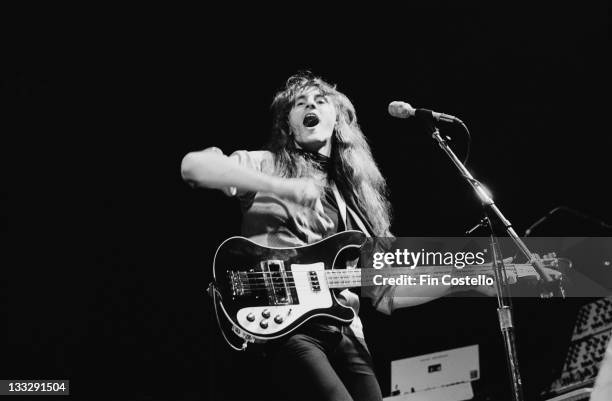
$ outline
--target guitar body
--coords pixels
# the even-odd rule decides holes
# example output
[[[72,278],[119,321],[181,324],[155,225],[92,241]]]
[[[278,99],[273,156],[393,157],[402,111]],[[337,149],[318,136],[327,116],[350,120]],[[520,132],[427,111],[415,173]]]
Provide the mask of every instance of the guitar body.
[[[333,290],[329,287],[326,275],[336,264],[339,254],[346,249],[361,247],[367,238],[360,231],[344,231],[313,244],[295,248],[273,248],[261,246],[244,237],[232,237],[223,242],[216,252],[213,264],[213,272],[215,292],[215,306],[218,320],[223,318],[229,322],[234,333],[249,342],[263,342],[279,338],[288,334],[306,322],[316,317],[327,317],[343,323],[350,323],[355,316],[352,309],[339,303]]]
[[[325,318],[348,324],[355,318],[354,310],[339,303],[334,291],[350,287],[359,287],[372,282],[372,274],[382,274],[382,270],[351,270],[333,268],[341,265],[340,254],[346,250],[360,250],[367,238],[361,231],[344,231],[313,244],[292,248],[278,248],[261,246],[244,237],[232,237],[223,242],[217,250],[213,264],[214,281],[209,288],[209,293],[213,298],[216,316],[222,333],[229,345],[238,350],[227,338],[225,327],[229,326],[234,334],[243,339],[242,350],[250,342],[264,342],[280,338],[292,332],[313,318]],[[411,267],[393,267],[386,273],[390,275],[418,275],[439,276],[452,274],[456,276],[494,275],[492,264],[472,265],[459,269],[450,266],[423,266],[416,270]],[[515,283],[517,277],[533,277],[539,280],[539,274],[531,264],[508,264],[504,265],[506,273]],[[539,260],[554,268],[543,267],[551,277],[561,279],[562,275],[557,271],[559,259],[553,257]],[[403,292],[400,299],[408,299],[412,296],[423,296],[414,294],[415,289],[409,286],[400,288]],[[448,290],[448,285],[432,286],[441,290],[440,296]],[[431,296],[433,289],[426,286],[427,293]]]

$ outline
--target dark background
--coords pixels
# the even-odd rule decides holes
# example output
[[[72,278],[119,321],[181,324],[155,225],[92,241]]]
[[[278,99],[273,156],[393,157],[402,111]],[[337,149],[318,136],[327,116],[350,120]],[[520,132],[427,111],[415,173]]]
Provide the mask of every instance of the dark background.
[[[179,167],[185,153],[215,145],[226,151],[261,148],[267,138],[271,120],[269,104],[288,76],[305,68],[333,83],[353,101],[362,127],[389,185],[395,213],[393,232],[399,236],[460,236],[480,218],[480,208],[469,189],[440,150],[414,121],[392,119],[387,113],[388,102],[397,100],[459,116],[470,128],[473,138],[469,170],[491,190],[499,206],[520,233],[555,206],[565,205],[607,222],[611,222],[609,105],[607,4],[581,2],[580,6],[489,8],[393,8],[383,12],[370,9],[332,12],[308,4],[281,17],[259,8],[228,11],[164,9],[114,10],[31,10],[14,14],[19,22],[6,31],[7,50],[0,89],[7,100],[4,168],[9,186],[3,188],[3,226],[7,227],[3,328],[0,369],[1,378],[69,378],[74,399],[156,400],[167,399],[274,399],[274,371],[264,369],[258,357],[231,353],[218,335],[204,291],[210,279],[212,255],[220,241],[239,232],[238,203],[216,191],[192,190],[181,181]],[[446,298],[388,316],[375,313],[364,301],[362,316],[384,395],[389,395],[391,360],[480,343],[482,379],[474,384],[479,399],[510,399],[494,298]],[[588,299],[549,300],[528,299],[515,302],[519,357],[528,399],[534,399],[559,374],[578,307]],[[537,235],[610,235],[585,220],[561,212],[533,233]],[[440,127],[460,156],[465,153],[465,136],[460,130],[446,125]]]

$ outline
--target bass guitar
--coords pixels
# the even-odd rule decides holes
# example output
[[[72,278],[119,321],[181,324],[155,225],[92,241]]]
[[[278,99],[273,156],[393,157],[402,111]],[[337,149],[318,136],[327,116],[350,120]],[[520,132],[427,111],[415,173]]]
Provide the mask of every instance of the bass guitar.
[[[419,276],[419,269],[397,267],[380,269],[357,269],[335,268],[339,255],[347,249],[360,249],[367,239],[361,231],[343,231],[313,244],[292,248],[277,248],[261,246],[244,237],[232,237],[224,241],[216,251],[213,264],[213,281],[209,287],[209,294],[213,299],[216,316],[223,335],[234,349],[245,349],[248,342],[264,342],[280,338],[290,333],[309,320],[318,317],[330,318],[348,325],[355,317],[353,309],[338,302],[335,290],[375,284],[375,275],[384,275],[388,277]],[[494,275],[491,264],[467,265],[460,270],[451,266],[427,266],[429,276],[441,276],[447,274],[458,276]],[[506,264],[505,268],[510,282],[518,277],[540,277],[530,264]],[[228,325],[234,334],[243,339],[242,348],[233,347],[226,334]],[[550,275],[555,278],[561,277],[561,273],[551,268],[555,266],[556,259],[543,260]]]

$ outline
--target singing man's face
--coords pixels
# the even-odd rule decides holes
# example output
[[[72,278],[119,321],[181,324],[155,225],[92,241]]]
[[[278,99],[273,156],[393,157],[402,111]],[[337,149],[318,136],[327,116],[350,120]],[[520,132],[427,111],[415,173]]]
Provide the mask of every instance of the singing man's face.
[[[337,114],[331,99],[316,88],[305,89],[297,98],[289,114],[289,124],[295,139],[295,143],[305,150],[313,152],[320,152],[329,155],[331,148],[331,140],[336,122]]]

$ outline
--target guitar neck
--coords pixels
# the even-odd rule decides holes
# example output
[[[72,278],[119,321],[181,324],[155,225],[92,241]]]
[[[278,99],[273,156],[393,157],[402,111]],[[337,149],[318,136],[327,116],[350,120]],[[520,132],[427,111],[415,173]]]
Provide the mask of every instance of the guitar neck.
[[[373,285],[374,276],[393,277],[418,277],[422,275],[427,275],[438,278],[447,275],[454,277],[471,276],[482,274],[489,275],[493,275],[493,268],[490,263],[479,265],[467,265],[461,269],[451,266],[421,266],[414,268],[406,267],[373,269],[338,269],[326,270],[327,283],[329,288],[345,288],[369,286]],[[535,271],[531,265],[525,264],[504,264],[506,271],[519,275],[535,275]],[[527,274],[520,273],[526,270]]]

